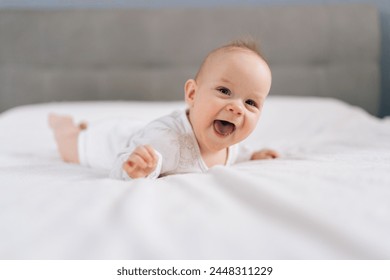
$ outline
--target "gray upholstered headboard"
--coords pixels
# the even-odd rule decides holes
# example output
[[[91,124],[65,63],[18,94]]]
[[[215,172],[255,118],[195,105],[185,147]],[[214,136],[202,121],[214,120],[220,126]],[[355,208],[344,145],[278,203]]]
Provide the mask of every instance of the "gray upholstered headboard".
[[[380,93],[379,50],[380,36],[378,14],[375,8],[360,4],[346,5],[292,6],[255,6],[234,8],[141,10],[137,9],[113,10],[0,10],[0,111],[18,105],[41,102],[71,100],[131,99],[138,100],[178,100],[183,98],[183,87],[186,79],[193,77],[203,58],[210,50],[235,38],[250,35],[257,39],[273,70],[273,84],[271,95],[310,95],[335,97],[360,106],[372,113],[377,113]]]

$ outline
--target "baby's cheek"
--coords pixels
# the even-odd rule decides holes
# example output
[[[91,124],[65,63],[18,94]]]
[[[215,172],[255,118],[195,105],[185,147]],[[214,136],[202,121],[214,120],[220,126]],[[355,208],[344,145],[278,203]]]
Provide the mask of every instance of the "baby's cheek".
[[[240,136],[239,142],[240,142],[247,138],[253,131],[253,127],[251,126],[245,126],[247,127],[243,127],[241,131]]]
[[[258,118],[253,118],[249,120],[248,120],[246,124],[247,126],[247,130],[249,133],[253,132],[254,128],[255,129],[258,122]]]

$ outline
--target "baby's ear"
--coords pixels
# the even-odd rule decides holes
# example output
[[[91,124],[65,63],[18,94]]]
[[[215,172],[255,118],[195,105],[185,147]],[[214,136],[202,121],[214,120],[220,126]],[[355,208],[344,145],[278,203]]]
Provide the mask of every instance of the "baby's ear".
[[[197,86],[196,82],[194,79],[190,79],[188,80],[187,80],[184,87],[185,95],[185,101],[190,108],[193,103],[195,98],[195,97]]]

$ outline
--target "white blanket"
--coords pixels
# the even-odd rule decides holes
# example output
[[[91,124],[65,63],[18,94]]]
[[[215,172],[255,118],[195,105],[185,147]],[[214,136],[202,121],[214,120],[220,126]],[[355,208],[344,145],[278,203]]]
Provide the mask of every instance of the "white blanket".
[[[46,119],[49,112],[73,114],[77,121],[91,121],[108,117],[127,117],[148,121],[185,105],[181,102],[169,103],[113,102],[58,103],[24,106],[0,114],[0,259],[390,259],[390,119],[380,120],[359,109],[332,99],[269,97],[258,127],[246,143],[259,148],[274,148],[283,155],[280,159],[244,163],[230,167],[217,166],[204,174],[173,175],[156,180],[139,179],[128,183],[107,178],[106,172],[64,163],[60,160]]]

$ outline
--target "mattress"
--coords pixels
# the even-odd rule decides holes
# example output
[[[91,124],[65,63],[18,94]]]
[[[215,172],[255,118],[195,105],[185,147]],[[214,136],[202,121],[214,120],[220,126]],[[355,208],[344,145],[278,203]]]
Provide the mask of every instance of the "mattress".
[[[390,258],[390,203],[390,119],[377,119],[359,108],[334,99],[307,97],[268,97],[257,130],[244,142],[254,148],[273,148],[282,155],[278,159],[246,162],[231,166],[215,166],[205,173],[172,175],[155,180],[139,179],[128,182],[110,179],[105,171],[62,162],[57,152],[53,136],[47,124],[47,115],[52,112],[73,115],[76,121],[92,122],[107,118],[130,118],[146,122],[185,106],[183,102],[95,102],[49,103],[17,107],[0,114],[0,259],[386,259]]]

